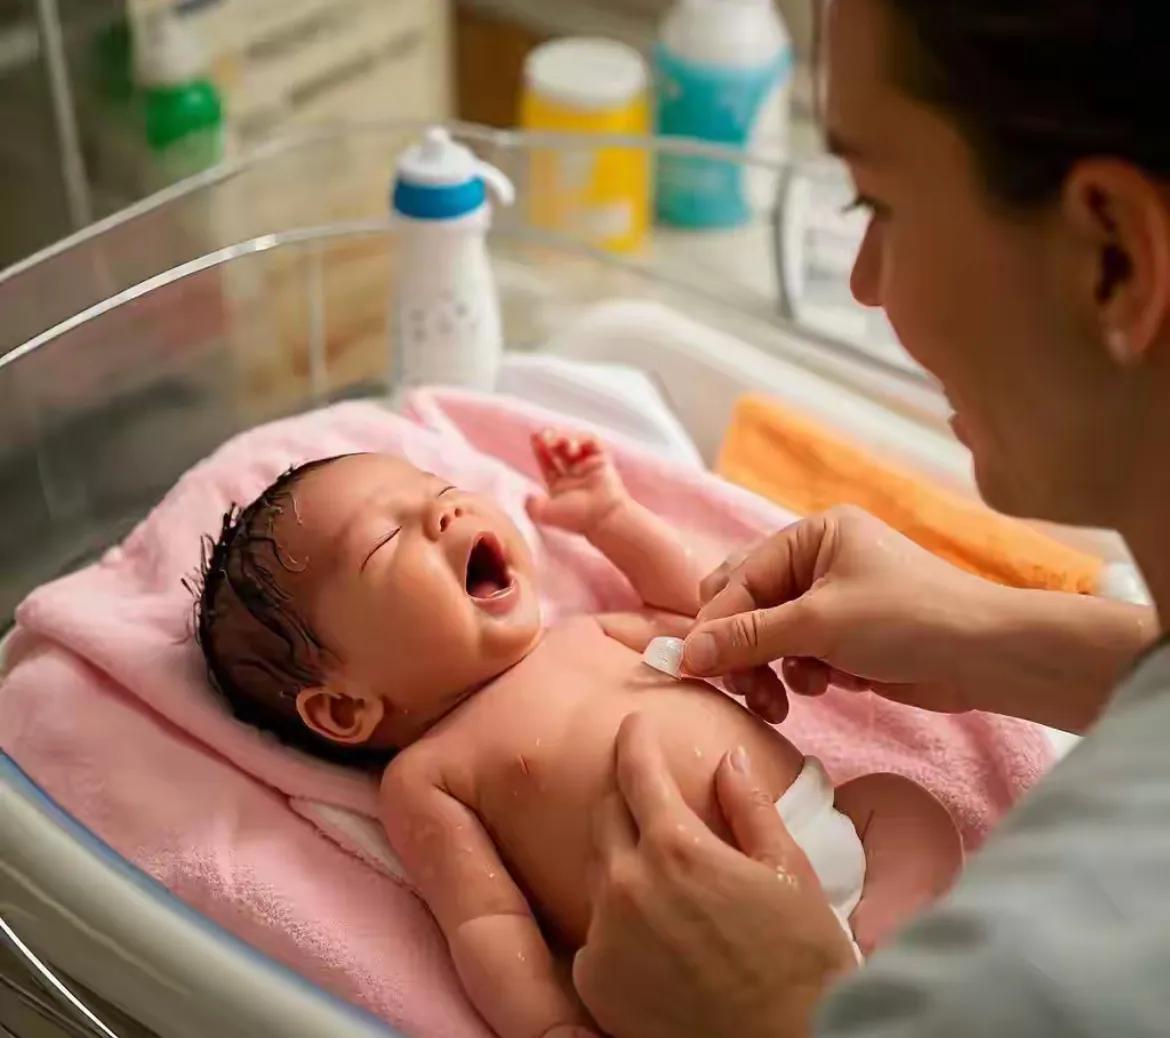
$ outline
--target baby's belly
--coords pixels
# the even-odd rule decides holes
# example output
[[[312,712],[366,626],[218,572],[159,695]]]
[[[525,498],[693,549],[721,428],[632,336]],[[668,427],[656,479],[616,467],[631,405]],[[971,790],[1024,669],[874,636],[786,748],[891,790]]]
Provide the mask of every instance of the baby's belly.
[[[748,750],[757,778],[778,798],[799,772],[801,757],[788,741],[730,699],[702,683],[675,682],[641,666],[632,652],[602,637],[603,644],[591,645],[588,661],[554,695],[545,690],[518,710],[515,703],[499,713],[513,717],[513,731],[490,740],[500,748],[480,776],[477,807],[510,871],[553,936],[572,949],[583,943],[590,912],[587,873],[593,855],[592,820],[599,803],[617,789],[614,767],[614,746],[618,729],[627,715],[640,712],[649,718],[667,768],[687,804],[719,835],[728,836],[713,786],[714,771],[725,753],[741,745]]]

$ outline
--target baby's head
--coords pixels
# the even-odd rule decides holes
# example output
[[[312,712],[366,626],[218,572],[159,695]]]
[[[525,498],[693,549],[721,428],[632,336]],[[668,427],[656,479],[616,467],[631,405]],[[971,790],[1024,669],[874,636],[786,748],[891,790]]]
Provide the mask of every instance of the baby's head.
[[[540,635],[539,609],[530,556],[518,530],[500,510],[479,495],[466,493],[400,459],[384,455],[361,454],[310,462],[283,475],[243,511],[232,510],[225,518],[220,538],[208,554],[198,606],[198,637],[213,680],[239,716],[295,744],[333,759],[354,759],[407,746],[470,694],[524,657]]]

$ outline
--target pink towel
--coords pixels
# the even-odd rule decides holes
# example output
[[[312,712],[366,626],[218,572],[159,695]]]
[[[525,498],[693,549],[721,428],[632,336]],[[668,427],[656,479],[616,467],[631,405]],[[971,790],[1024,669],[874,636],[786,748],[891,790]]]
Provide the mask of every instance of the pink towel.
[[[179,581],[196,569],[201,534],[216,531],[228,504],[249,501],[291,463],[360,449],[394,452],[467,488],[489,493],[511,514],[534,548],[549,617],[634,605],[630,588],[592,548],[570,535],[533,529],[522,508],[537,479],[527,436],[557,417],[506,399],[442,391],[415,394],[403,418],[369,404],[347,404],[258,428],[230,442],[185,475],[150,516],[100,562],[37,590],[21,606],[7,675],[0,687],[0,745],[64,808],[194,907],[334,992],[363,1005],[414,1036],[485,1035],[487,1030],[464,999],[431,916],[409,890],[381,874],[393,870],[346,825],[330,826],[329,818],[354,818],[374,834],[375,779],[298,753],[235,720],[208,687],[199,654],[189,637],[192,602]],[[817,701],[797,701],[783,731],[803,750],[821,757],[838,782],[873,769],[895,771],[920,781],[947,803],[972,848],[1007,807],[1045,770],[1051,758],[1044,738],[1031,726],[995,717],[934,717],[868,697],[832,693]],[[712,558],[791,519],[773,506],[701,472],[667,466],[633,446],[607,437],[629,489],[709,550]]]

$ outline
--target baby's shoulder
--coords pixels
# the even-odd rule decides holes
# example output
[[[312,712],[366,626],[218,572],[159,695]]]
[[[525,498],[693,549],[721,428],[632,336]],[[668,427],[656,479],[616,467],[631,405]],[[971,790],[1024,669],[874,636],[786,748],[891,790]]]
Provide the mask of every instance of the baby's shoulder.
[[[438,777],[437,758],[429,747],[420,747],[418,742],[396,753],[383,772],[379,786],[383,795],[389,790],[400,790],[404,787],[435,784]]]
[[[432,730],[413,743],[398,752],[383,771],[380,786],[383,797],[390,791],[400,794],[405,791],[421,791],[429,787],[445,788],[453,784],[457,776],[452,765],[459,761],[459,740],[445,730],[439,731]]]

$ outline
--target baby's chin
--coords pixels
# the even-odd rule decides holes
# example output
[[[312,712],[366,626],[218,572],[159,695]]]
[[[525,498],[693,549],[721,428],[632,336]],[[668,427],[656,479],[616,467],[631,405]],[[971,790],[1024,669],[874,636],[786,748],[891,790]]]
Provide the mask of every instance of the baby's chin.
[[[490,668],[498,665],[497,674],[524,657],[538,641],[543,627],[540,600],[530,575],[516,573],[511,594],[502,602],[502,607],[477,609],[480,615],[480,641],[483,658]]]
[[[538,606],[532,611],[530,623],[510,625],[506,632],[496,631],[490,646],[484,646],[475,675],[457,691],[444,693],[425,705],[388,705],[386,720],[374,737],[382,748],[404,749],[422,737],[432,728],[457,711],[504,674],[524,660],[537,646],[544,632]]]

